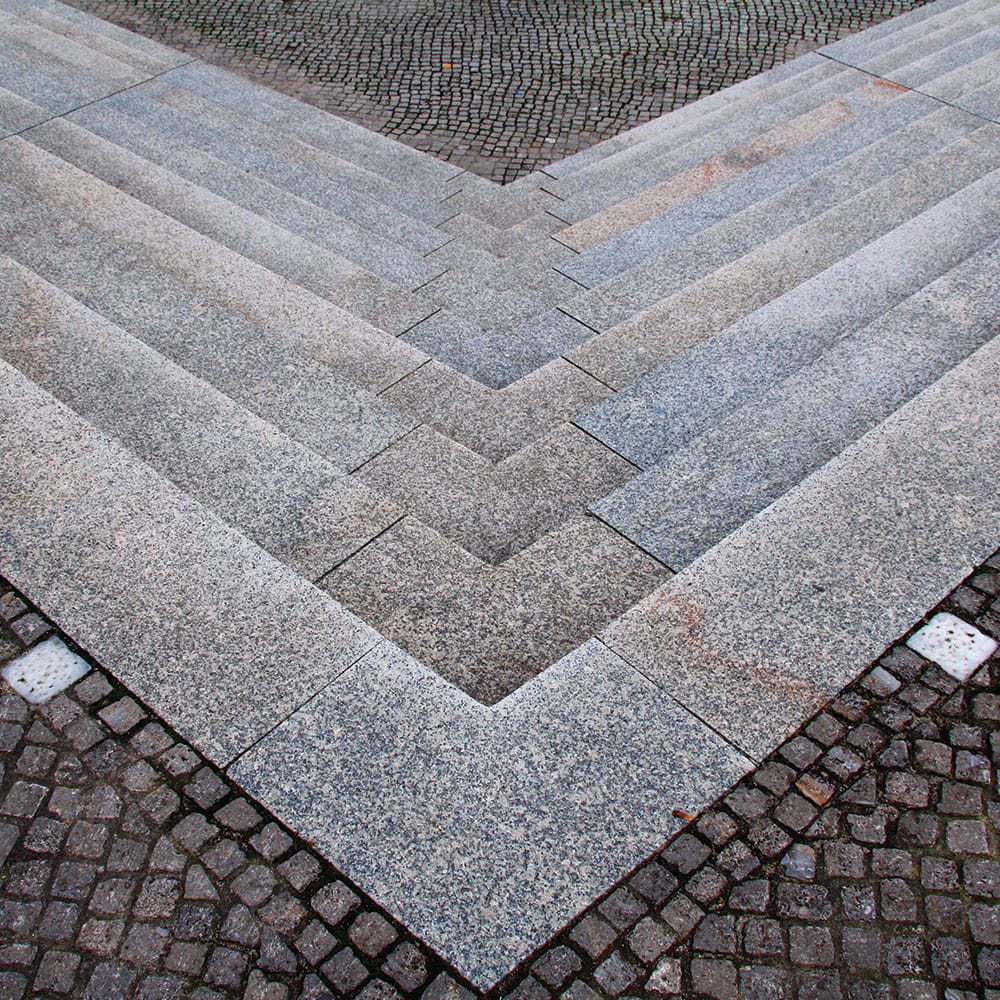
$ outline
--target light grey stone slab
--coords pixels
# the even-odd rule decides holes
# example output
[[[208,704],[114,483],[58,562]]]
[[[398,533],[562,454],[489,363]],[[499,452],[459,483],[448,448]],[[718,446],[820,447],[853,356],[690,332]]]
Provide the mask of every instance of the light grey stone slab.
[[[558,309],[549,308],[522,324],[511,327],[500,326],[488,328],[443,309],[407,332],[401,339],[487,386],[498,389],[507,386],[587,340],[595,332]]]
[[[51,113],[37,104],[5,89],[0,86],[0,138],[19,132],[51,117]]]
[[[289,566],[311,580],[319,577],[402,516],[391,504],[189,374],[11,260],[0,255],[0,321],[5,331],[0,357],[149,464],[185,492]],[[360,456],[347,453],[344,464],[354,465]],[[366,457],[365,428],[358,428]]]
[[[939,106],[929,98],[916,97],[924,109],[935,104],[936,111],[840,161],[835,160],[786,189],[778,191],[748,206],[698,199],[683,212],[666,213],[663,226],[648,226],[653,243],[648,256],[596,287],[580,293],[562,305],[565,310],[595,329],[606,331],[732,262],[808,223],[892,177],[911,176],[917,165],[982,126],[980,121],[963,112]],[[668,234],[666,249],[658,253],[655,246],[659,238],[652,230]]]
[[[63,114],[82,104],[101,99],[116,90],[115,85],[82,69],[75,69],[50,57],[42,61],[17,44],[6,42],[0,46],[0,85],[24,100],[30,101],[42,107],[51,115]]]
[[[493,390],[439,362],[431,361],[382,393],[382,397],[408,415],[494,462],[514,454],[609,394],[606,386],[559,357],[501,390]]]
[[[675,569],[687,565],[874,426],[996,334],[1000,312],[1000,243],[993,244],[864,328],[840,340],[813,361],[769,391],[766,361],[748,375],[746,393],[757,395],[647,473],[630,482],[590,508],[619,531]]]
[[[195,230],[211,238],[386,331],[397,335],[429,315],[433,309],[391,282],[281,226],[136,154],[136,149],[146,152],[143,143],[137,143],[136,128],[122,128],[110,133],[115,139],[127,134],[130,150],[109,141],[68,119],[58,119],[30,131],[30,141]],[[178,151],[189,166],[196,155],[189,151]],[[420,268],[420,278],[434,273],[434,268]],[[107,123],[108,109],[101,106],[102,119]]]
[[[244,210],[298,234],[318,246],[405,288],[416,288],[439,274],[442,268],[427,262],[419,255],[289,192],[272,184],[245,168],[220,159],[204,149],[197,141],[187,142],[148,126],[122,112],[120,99],[113,99],[81,109],[72,116],[74,121],[114,142],[125,143],[139,155],[168,169],[203,189],[238,205]]]
[[[771,302],[581,415],[575,422],[639,466],[649,468],[733,410],[797,368],[836,339],[863,326],[993,240],[998,235],[1000,174],[992,173],[976,181]]]
[[[49,26],[51,30],[70,34],[74,37],[86,39],[87,43],[100,47],[109,42],[119,48],[124,47],[128,53],[127,59],[143,65],[139,60],[152,59],[164,69],[190,62],[190,57],[183,53],[69,6],[53,0],[4,0],[5,9],[30,20],[36,20]]]
[[[567,354],[567,358],[606,383],[619,387],[664,363],[774,300],[875,240],[927,212],[986,175],[1000,163],[1000,151],[995,126],[987,125],[895,176],[889,178],[743,256]],[[940,233],[931,232],[931,240],[941,239]]]
[[[445,243],[448,237],[435,228],[353,188],[350,184],[315,174],[300,164],[257,143],[257,130],[251,122],[233,121],[225,109],[173,84],[172,73],[147,82],[143,87],[116,96],[116,106],[171,137],[196,146],[228,162],[322,207],[331,214],[419,254],[425,254]]]
[[[211,240],[19,137],[9,137],[0,144],[0,160],[6,181],[182,281],[223,306],[241,314],[278,339],[367,388],[381,389],[416,368],[427,356],[286,279]]]
[[[223,308],[191,288],[0,182],[0,232],[4,246],[22,263],[164,355],[341,468],[350,455],[372,455],[413,427],[413,420],[319,363],[272,337],[235,312]]]
[[[726,110],[710,129],[705,121],[699,121],[697,134],[686,141],[667,135],[607,159],[599,168],[570,176],[557,191],[563,199],[553,211],[558,217],[576,223],[611,205],[637,194],[672,173],[692,167],[774,128],[789,119],[807,113],[854,87],[866,85],[870,79],[856,70],[828,60],[822,60],[793,85],[789,82],[783,84],[785,94],[758,94],[750,107]]]
[[[543,168],[540,172],[555,180],[545,183],[545,189],[561,194],[580,181],[575,178],[568,183],[562,179],[588,171],[597,171],[612,157],[668,134],[676,143],[700,129],[712,128],[723,115],[730,113],[741,102],[746,110],[759,93],[766,99],[787,80],[808,74],[822,63],[821,58],[814,53],[809,53],[713,94],[608,139]]]
[[[98,47],[85,41],[79,41],[66,35],[54,33],[44,26],[0,10],[0,35],[5,41],[5,45],[21,50],[32,61],[49,61],[65,65],[74,75],[79,72],[103,81],[107,94],[131,86],[149,78],[154,71],[126,63],[101,51]]]
[[[3,574],[161,716],[216,763],[224,766],[356,661],[378,641],[377,633],[189,498],[1,361],[0,422],[4,429],[4,446],[0,451],[0,545]]]
[[[790,215],[802,187],[808,185],[812,197],[829,206],[844,182],[866,167],[891,172],[898,169],[896,157],[927,155],[934,141],[921,120],[941,110],[935,101],[922,95],[895,92],[874,85],[851,94],[843,103],[851,109],[852,118],[837,128],[775,160],[748,170],[745,174],[583,253],[555,264],[558,269],[586,285],[593,287],[669,251],[702,231],[730,221],[757,205],[769,218]],[[906,148],[910,142],[921,143],[911,151]],[[852,181],[858,191],[863,179]],[[597,325],[607,324],[607,317]]]
[[[171,81],[215,102],[245,114],[250,118],[398,183],[420,187],[429,193],[445,197],[444,183],[463,171],[403,144],[226,71],[197,61],[173,73]]]
[[[957,35],[974,32],[995,15],[993,0],[961,0],[957,2],[937,0],[840,40],[818,50],[818,54],[861,68],[866,64],[893,58],[893,53],[909,55],[922,46],[925,52],[938,48]],[[882,63],[886,68],[893,63]]]
[[[598,642],[590,642],[489,711],[476,705],[386,642],[230,768],[230,775],[272,811],[309,837],[321,852],[476,985],[487,988],[680,826],[673,809],[697,812],[747,770],[747,761]]]
[[[1000,339],[995,339],[666,584],[602,633],[605,642],[699,717],[758,761],[947,593],[1000,544],[1000,495],[997,491],[996,457],[1000,450]]]

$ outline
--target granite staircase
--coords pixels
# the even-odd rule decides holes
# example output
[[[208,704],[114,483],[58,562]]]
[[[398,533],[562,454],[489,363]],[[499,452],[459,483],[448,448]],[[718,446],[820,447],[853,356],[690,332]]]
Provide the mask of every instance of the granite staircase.
[[[0,0],[0,570],[190,740],[232,773],[475,981],[487,986],[677,824],[663,808],[680,781],[688,804],[710,801],[998,544],[1000,412],[1000,6],[986,0],[941,0],[642,126],[502,188],[344,121],[47,0]],[[469,940],[468,898],[442,912],[439,865],[471,864],[471,885],[503,885],[476,920],[520,920],[524,892],[488,827],[441,823],[415,830],[411,787],[385,759],[385,746],[428,738],[417,716],[447,702],[474,749],[499,718],[554,728],[533,750],[535,765],[552,755],[597,790],[593,817],[536,775],[498,791],[477,769],[467,792],[484,812],[521,801],[549,854],[588,837],[591,818],[610,837],[514,936]],[[590,672],[602,699],[641,697],[669,707],[671,723],[634,736],[651,755],[676,754],[684,765],[651,777],[638,805],[624,803],[614,778],[629,741],[597,760],[582,746],[601,714],[569,678]],[[380,832],[358,855],[272,767],[291,730],[315,756],[350,754],[358,771],[315,794]],[[383,677],[413,714],[356,727],[337,748],[321,741],[352,685]],[[393,814],[440,850],[406,894],[392,877],[408,851],[385,830]],[[823,640],[836,654],[824,673],[801,664],[803,647]],[[898,580],[896,607],[872,610],[868,593]],[[520,775],[504,748],[468,752]],[[318,768],[304,760],[298,777],[308,789]],[[393,779],[397,806],[377,795]]]

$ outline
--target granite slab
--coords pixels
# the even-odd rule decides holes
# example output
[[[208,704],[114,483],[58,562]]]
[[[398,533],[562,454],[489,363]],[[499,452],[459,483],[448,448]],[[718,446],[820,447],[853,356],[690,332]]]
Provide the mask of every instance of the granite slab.
[[[748,313],[780,297],[880,237],[921,216],[991,173],[1000,161],[995,127],[988,124],[908,169],[839,204],[667,298],[566,355],[572,362],[617,389],[720,331]]]
[[[229,524],[308,579],[317,579],[403,515],[391,504],[188,373],[11,260],[0,255],[0,323],[5,331],[0,356],[110,437],[120,443]]]
[[[995,459],[1000,450],[1000,337],[994,339],[909,403],[602,632],[603,641],[746,754],[759,761],[910,625],[916,608],[931,608],[974,566],[995,549],[1000,508]],[[866,596],[874,591],[882,595],[876,604]]]
[[[224,308],[178,280],[143,262],[109,241],[59,215],[0,180],[0,232],[10,254],[49,281],[255,413],[345,471],[378,451],[413,427],[413,421],[388,404],[259,329],[244,316]],[[101,273],[103,280],[93,281],[94,273]]]
[[[560,929],[618,873],[625,873],[680,824],[672,810],[696,812],[746,771],[750,762],[601,644],[592,640],[491,710],[477,705],[392,645],[383,643],[236,763],[228,773],[283,820],[290,823],[479,988],[489,987],[536,945]]]
[[[997,207],[1000,174],[992,173],[947,197],[913,219],[859,249],[786,293],[585,412],[575,422],[616,451],[644,468],[650,468],[750,399],[755,398],[840,338],[864,326],[997,238],[1000,218]]]
[[[379,634],[244,537],[228,527],[117,444],[102,435],[7,364],[0,361],[0,424],[4,429],[4,446],[0,451],[0,479],[4,517],[0,525],[3,573],[49,616],[58,621],[101,663],[113,663],[119,679],[222,767],[255,742],[378,643]]]
[[[961,361],[997,333],[1000,313],[1000,243],[995,242],[867,326],[839,340],[816,359],[768,391],[765,378],[756,388],[759,397],[736,409],[658,465],[591,506],[591,510],[675,570],[686,566]]]
[[[334,597],[435,672],[481,702],[492,705],[547,668],[649,592],[668,575],[668,571],[594,518],[573,517],[497,567],[484,564],[413,518],[408,516],[328,575],[321,583]]]

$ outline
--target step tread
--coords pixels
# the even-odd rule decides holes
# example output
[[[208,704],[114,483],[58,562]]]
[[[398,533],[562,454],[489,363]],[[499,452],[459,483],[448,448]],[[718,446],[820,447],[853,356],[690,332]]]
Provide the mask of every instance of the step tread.
[[[995,243],[946,273],[862,329],[840,340],[777,385],[769,378],[766,358],[758,366],[766,375],[733,395],[741,401],[698,437],[608,497],[591,506],[593,511],[633,541],[675,569],[687,565],[948,371],[1000,332],[1000,242]]]
[[[8,438],[0,454],[0,493],[4,514],[0,527],[3,574],[54,619],[116,677],[218,765],[225,766],[377,644],[379,634],[212,514],[5,363],[0,361],[0,418]]]
[[[6,332],[0,350],[5,360],[108,436],[116,440],[257,544],[306,577],[315,580],[403,515],[371,491],[206,384],[12,260],[0,256],[0,319]]]

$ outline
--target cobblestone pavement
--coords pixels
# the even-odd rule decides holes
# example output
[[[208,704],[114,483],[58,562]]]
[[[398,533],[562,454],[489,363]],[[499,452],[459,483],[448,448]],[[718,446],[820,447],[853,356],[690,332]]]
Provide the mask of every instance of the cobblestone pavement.
[[[193,0],[180,4],[166,0],[70,0],[77,7],[244,74],[501,183],[506,182],[604,139],[767,69],[790,58],[927,2],[922,0],[652,0],[625,2],[571,0],[503,2],[499,0],[396,0],[392,2],[304,0]]]
[[[900,643],[756,770],[501,984],[495,994],[518,998],[644,996],[845,998],[849,1000],[1000,997],[1000,802],[996,788],[1000,751],[1000,653],[963,686]],[[6,686],[0,701],[0,857],[0,997],[53,996],[173,998],[412,997],[464,999],[473,995],[439,959],[204,762],[98,667],[65,694],[34,710]],[[1000,637],[1000,552],[940,606]],[[7,660],[53,633],[52,626],[5,585],[0,585],[0,658]]]

